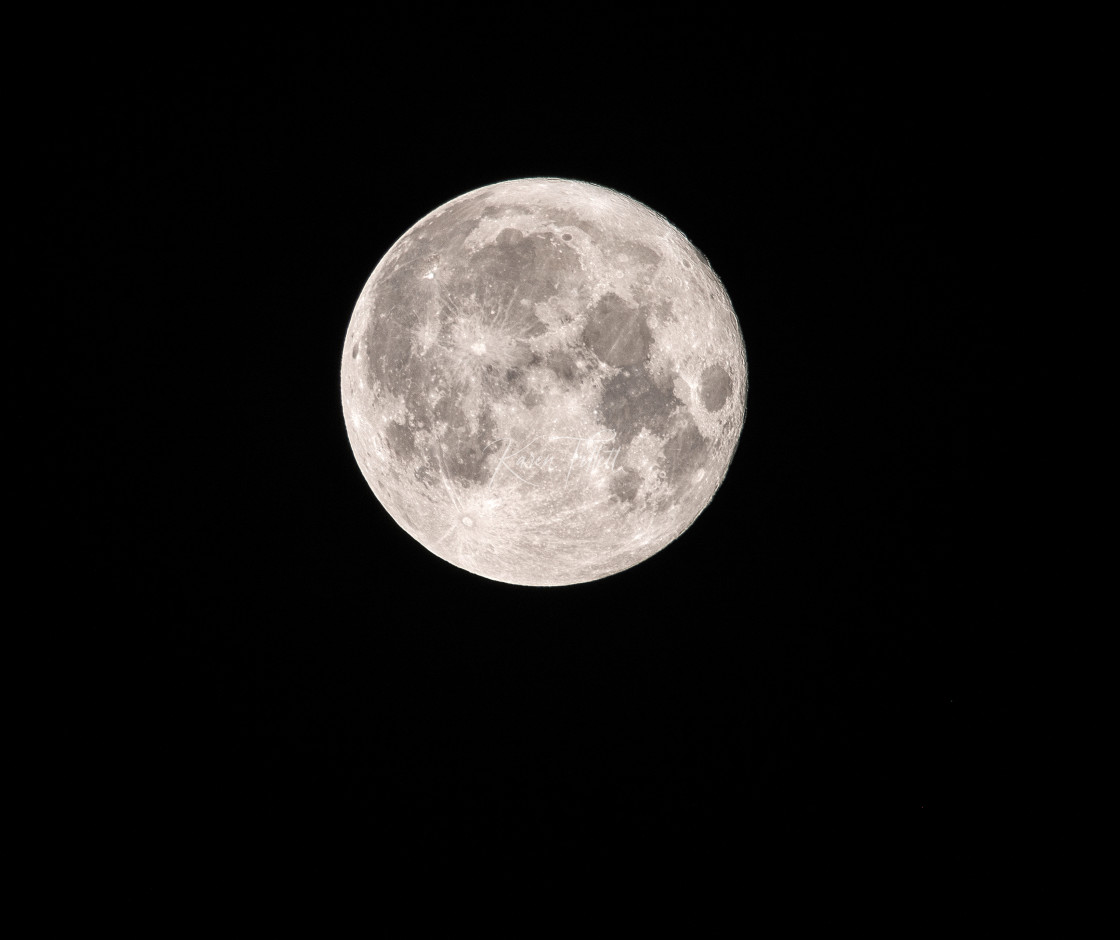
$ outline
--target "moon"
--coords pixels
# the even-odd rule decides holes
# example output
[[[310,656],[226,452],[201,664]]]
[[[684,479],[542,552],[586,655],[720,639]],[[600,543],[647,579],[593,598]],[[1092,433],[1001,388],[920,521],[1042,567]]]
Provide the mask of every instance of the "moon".
[[[683,533],[707,506],[725,477],[744,424],[748,378],[743,336],[726,290],[702,254],[665,218],[632,198],[598,185],[565,179],[533,178],[496,183],[464,194],[429,213],[403,234],[376,266],[356,304],[347,331],[341,367],[342,405],[349,441],[365,479],[388,514],[424,547],[447,562],[489,579],[518,585],[553,586],[589,582],[624,571],[651,557]]]

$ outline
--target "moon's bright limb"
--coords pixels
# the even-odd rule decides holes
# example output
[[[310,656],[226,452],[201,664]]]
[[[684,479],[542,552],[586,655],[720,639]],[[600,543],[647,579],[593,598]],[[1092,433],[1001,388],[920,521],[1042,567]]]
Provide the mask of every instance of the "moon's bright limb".
[[[400,238],[375,268],[356,304],[346,337],[341,375],[343,409],[350,441],[365,478],[389,514],[427,549],[453,564],[491,579],[522,585],[563,585],[599,579],[637,565],[680,535],[707,505],[726,474],[746,416],[747,366],[742,336],[728,296],[704,257],[662,216],[618,192],[583,182],[542,178],[502,182],[464,194],[425,216]]]

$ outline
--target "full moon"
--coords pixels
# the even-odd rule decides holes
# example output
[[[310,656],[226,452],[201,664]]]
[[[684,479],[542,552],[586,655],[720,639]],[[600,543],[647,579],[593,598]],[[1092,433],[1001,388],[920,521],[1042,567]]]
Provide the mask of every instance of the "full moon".
[[[707,261],[681,232],[655,211],[616,191],[571,179],[534,178],[497,183],[467,193],[437,208],[408,229],[378,263],[357,301],[346,336],[341,369],[342,408],[350,442],[363,475],[387,513],[411,536],[446,562],[489,579],[520,585],[567,585],[600,579],[638,565],[681,535],[708,505],[726,474],[744,425],[748,361],[731,300]]]

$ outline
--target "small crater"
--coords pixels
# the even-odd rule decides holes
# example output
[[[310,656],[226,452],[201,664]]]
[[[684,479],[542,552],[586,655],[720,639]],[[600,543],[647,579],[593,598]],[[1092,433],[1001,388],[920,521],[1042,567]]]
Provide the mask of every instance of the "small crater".
[[[356,359],[358,356],[360,343],[355,343],[352,348],[352,358]]]
[[[568,233],[564,233],[562,237],[564,241],[568,241],[572,240],[572,235]]]

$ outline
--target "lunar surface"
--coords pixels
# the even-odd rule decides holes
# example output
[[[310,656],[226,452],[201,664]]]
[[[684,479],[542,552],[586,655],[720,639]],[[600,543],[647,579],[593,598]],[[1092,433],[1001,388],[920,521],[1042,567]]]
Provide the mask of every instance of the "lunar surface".
[[[434,554],[479,576],[520,585],[565,585],[603,578],[639,564],[682,534],[711,500],[729,467],[744,423],[748,368],[741,332],[728,295],[702,254],[662,216],[625,195],[593,184],[559,179],[522,179],[492,185],[461,195],[422,218],[397,241],[373,271],[354,309],[344,346],[341,375],[342,404],[349,438],[362,472],[379,501],[400,526]]]

